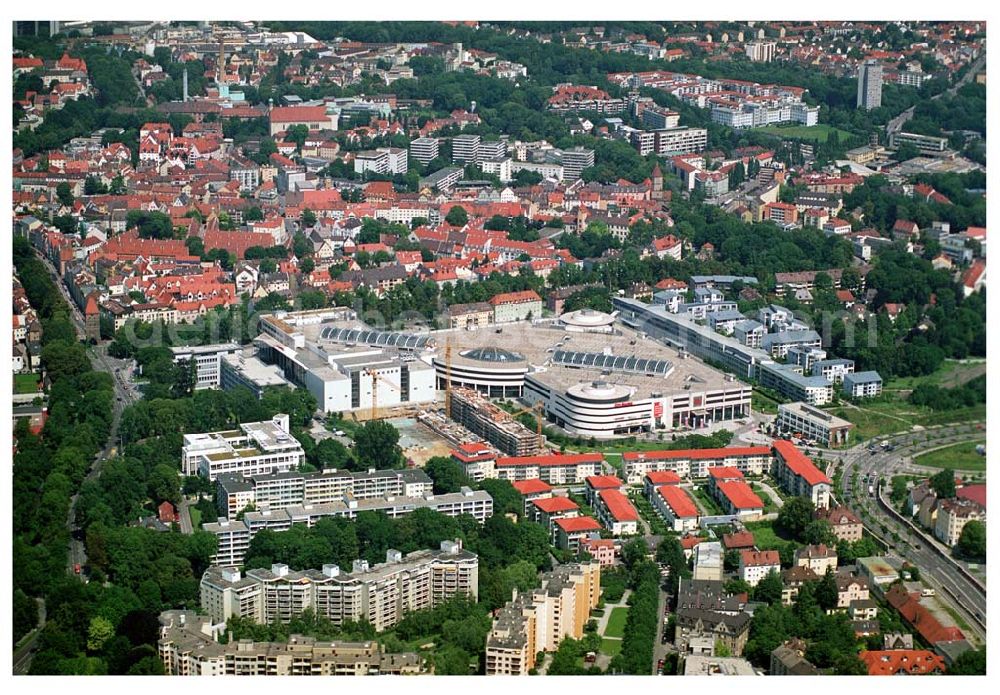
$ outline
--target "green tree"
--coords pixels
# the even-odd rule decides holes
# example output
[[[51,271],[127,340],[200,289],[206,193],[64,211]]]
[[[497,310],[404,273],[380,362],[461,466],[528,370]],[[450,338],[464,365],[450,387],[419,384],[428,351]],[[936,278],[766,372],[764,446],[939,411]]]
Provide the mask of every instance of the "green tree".
[[[313,227],[317,222],[317,218],[314,212],[309,209],[310,208],[305,208],[301,215],[301,222],[303,226],[308,229]]]
[[[355,432],[355,453],[359,463],[364,467],[387,468],[398,468],[403,464],[402,453],[398,445],[399,433],[392,424],[384,420],[370,420]]]
[[[435,494],[442,494],[458,492],[463,487],[471,484],[462,466],[452,458],[443,456],[436,456],[429,459],[424,466],[424,471],[433,481],[433,487]]]
[[[87,640],[87,649],[92,652],[97,652],[101,650],[106,642],[115,634],[115,626],[108,620],[100,616],[95,616],[90,621]]]
[[[62,182],[57,185],[56,192],[57,197],[60,203],[65,206],[72,206],[75,201],[75,199],[70,186],[67,182]]]
[[[817,585],[815,591],[816,600],[819,606],[824,610],[831,610],[837,607],[838,599],[838,589],[835,577],[832,570],[828,569]]]
[[[970,649],[960,654],[946,671],[946,675],[986,675],[986,646],[979,649]]]
[[[23,591],[19,588],[14,590],[13,607],[13,619],[14,641],[17,642],[25,635],[37,626],[39,614],[37,602]]]
[[[451,208],[447,214],[445,220],[450,225],[461,227],[465,226],[468,222],[468,214],[464,207],[457,205]]]
[[[956,494],[955,476],[953,471],[945,469],[939,472],[930,478],[930,485],[939,499],[947,499],[954,498]]]
[[[350,468],[351,462],[351,458],[349,450],[339,441],[330,437],[318,443],[313,451],[312,461],[319,469],[333,469]]]
[[[806,529],[813,520],[815,507],[812,501],[805,497],[794,497],[786,502],[778,513],[777,524],[786,534],[795,539],[801,540]]]
[[[783,584],[780,573],[772,571],[758,582],[758,583],[753,589],[753,596],[754,600],[764,602],[772,605],[781,602]]]
[[[979,521],[974,520],[966,523],[962,530],[960,537],[956,545],[956,551],[962,556],[971,559],[985,561],[986,557],[986,525]]]
[[[433,658],[434,668],[434,673],[438,675],[469,675],[470,671],[470,662],[471,658],[469,653],[460,648],[452,646],[447,646],[436,652]]]

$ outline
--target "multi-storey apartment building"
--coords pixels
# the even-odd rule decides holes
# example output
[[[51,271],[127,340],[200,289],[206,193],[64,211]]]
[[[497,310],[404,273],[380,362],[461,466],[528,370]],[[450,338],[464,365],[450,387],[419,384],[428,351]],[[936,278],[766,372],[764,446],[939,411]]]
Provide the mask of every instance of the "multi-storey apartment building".
[[[194,362],[196,380],[195,389],[218,388],[221,383],[221,360],[223,355],[237,353],[241,347],[235,343],[224,343],[211,345],[171,348],[173,355],[173,361],[177,363],[189,360]]]
[[[300,443],[289,433],[289,415],[279,413],[270,421],[240,424],[237,430],[198,434],[185,434],[183,438],[181,469],[184,475],[200,475],[214,481],[222,474],[233,473],[249,476],[288,471],[297,468],[306,458]]]
[[[280,676],[303,675],[327,676],[338,675],[393,675],[416,674],[423,672],[421,657],[415,653],[385,653],[378,642],[320,642],[305,636],[293,635],[284,643],[255,642],[247,639],[220,644],[218,640],[224,626],[213,624],[211,618],[191,611],[172,610],[161,613],[158,652],[166,675],[181,676]]]
[[[370,567],[365,560],[355,560],[351,572],[342,572],[337,565],[329,564],[318,570],[293,571],[283,564],[275,564],[269,569],[251,569],[243,578],[238,570],[213,566],[206,571],[201,580],[201,606],[215,622],[223,622],[230,617],[243,617],[259,623],[289,622],[308,608],[337,625],[350,621],[367,620],[378,632],[392,627],[408,612],[431,608],[457,595],[467,595],[474,600],[478,598],[478,556],[462,549],[460,541],[443,541],[439,550],[420,550],[404,556],[396,550],[388,550],[386,562]]]
[[[973,500],[957,498],[939,500],[937,506],[937,516],[934,528],[934,534],[941,541],[950,546],[956,545],[966,524],[971,521],[986,522],[986,509]]]
[[[881,106],[882,86],[882,66],[878,61],[870,60],[860,64],[858,74],[857,107],[870,111]]]
[[[790,442],[783,440],[775,440],[773,444],[774,460],[772,475],[786,492],[793,495],[809,497],[817,508],[829,508],[832,481],[817,468],[810,459],[803,454]]]
[[[704,449],[625,452],[622,457],[627,482],[631,484],[640,482],[647,473],[658,471],[672,471],[681,477],[704,478],[708,476],[710,468],[722,466],[732,467],[747,475],[761,475],[770,468],[772,454],[770,448],[765,446]]]
[[[433,483],[424,471],[417,469],[350,472],[332,469],[307,473],[293,471],[248,477],[230,473],[219,477],[216,496],[218,505],[231,518],[251,503],[258,510],[276,510],[301,505],[329,504],[349,497],[360,500],[394,496],[419,497],[432,492]]]
[[[536,653],[543,651],[555,651],[566,636],[580,639],[591,610],[597,607],[600,594],[600,564],[595,561],[570,565],[561,565],[542,576],[541,586],[536,590],[517,595],[499,611],[486,642],[486,675],[526,675],[535,665]]]
[[[439,146],[437,138],[421,137],[411,141],[409,147],[410,155],[418,162],[425,167],[429,162],[438,157],[439,151]]]

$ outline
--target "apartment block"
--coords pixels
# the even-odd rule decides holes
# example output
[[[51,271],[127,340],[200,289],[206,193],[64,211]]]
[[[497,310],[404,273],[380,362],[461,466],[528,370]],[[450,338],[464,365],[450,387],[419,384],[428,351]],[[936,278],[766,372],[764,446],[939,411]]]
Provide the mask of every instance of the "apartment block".
[[[250,476],[289,471],[297,468],[305,459],[305,454],[300,444],[289,432],[289,415],[279,413],[270,421],[240,424],[237,430],[198,434],[184,434],[183,439],[181,470],[185,476],[201,475],[214,482],[221,474],[232,473]]]
[[[421,137],[411,141],[409,145],[409,151],[411,156],[422,165],[426,166],[429,162],[438,157],[439,151],[439,146],[437,138]]]
[[[174,363],[179,363],[185,361],[193,361],[195,370],[195,389],[218,388],[221,383],[221,359],[223,355],[237,353],[241,347],[235,343],[224,343],[211,345],[184,347],[171,347]]]
[[[966,524],[971,521],[986,522],[986,509],[973,500],[957,498],[939,500],[937,506],[937,516],[934,528],[935,537],[949,546],[956,545]]]
[[[801,402],[779,404],[776,425],[779,432],[792,433],[800,433],[804,439],[818,441],[825,446],[833,447],[842,445],[847,443],[853,424],[828,412]]]
[[[201,580],[201,607],[216,622],[223,622],[232,617],[246,618],[262,624],[287,623],[308,609],[338,625],[352,621],[367,620],[378,632],[391,628],[408,612],[432,608],[457,595],[466,595],[475,601],[478,596],[478,556],[462,549],[460,541],[443,541],[439,550],[420,550],[404,556],[397,550],[388,550],[386,562],[370,567],[364,559],[355,561],[350,572],[343,572],[337,565],[329,564],[318,570],[295,571],[282,564],[275,564],[269,569],[250,569],[243,577],[238,570],[212,566],[206,571]]]
[[[386,653],[377,642],[323,642],[301,635],[291,635],[287,642],[279,643],[257,642],[247,639],[222,644],[218,641],[224,626],[214,625],[210,617],[184,610],[170,610],[159,615],[160,628],[157,650],[167,676],[312,676],[413,675],[423,672],[422,658],[417,653]]]
[[[479,135],[467,134],[462,134],[452,138],[452,161],[456,163],[469,164],[474,164],[478,161],[480,144],[481,139]]]
[[[600,595],[600,564],[595,561],[561,566],[542,575],[540,588],[520,595],[515,591],[512,599],[498,613],[486,641],[486,675],[526,675],[534,667],[537,653],[543,651],[554,652],[565,637],[581,638],[591,610],[597,607]]]
[[[829,508],[832,481],[820,471],[810,459],[803,454],[790,442],[783,440],[775,440],[773,444],[774,456],[773,476],[787,493],[798,496],[807,496],[817,508]]]
[[[218,480],[216,497],[219,508],[226,512],[231,519],[250,503],[259,511],[283,509],[299,505],[330,504],[347,498],[361,500],[394,496],[419,497],[432,492],[433,483],[424,471],[415,469],[349,472],[334,469],[307,473],[292,471],[247,477],[236,474],[224,474]]]

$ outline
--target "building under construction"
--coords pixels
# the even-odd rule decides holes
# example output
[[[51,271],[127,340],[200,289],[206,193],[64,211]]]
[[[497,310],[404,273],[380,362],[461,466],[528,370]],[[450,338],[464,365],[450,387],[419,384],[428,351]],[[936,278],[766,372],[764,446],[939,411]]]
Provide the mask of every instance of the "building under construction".
[[[542,435],[529,429],[519,422],[510,414],[490,402],[486,397],[471,389],[452,388],[450,400],[450,415],[453,420],[484,439],[509,456],[529,456],[542,452],[544,441]]]

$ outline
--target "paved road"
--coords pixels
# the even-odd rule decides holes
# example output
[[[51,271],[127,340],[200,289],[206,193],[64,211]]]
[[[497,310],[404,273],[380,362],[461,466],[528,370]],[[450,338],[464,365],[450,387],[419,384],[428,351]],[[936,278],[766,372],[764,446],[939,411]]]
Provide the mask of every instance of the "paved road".
[[[754,480],[753,482],[762,488],[772,500],[777,508],[780,509],[784,504],[783,500],[773,487],[761,480]]]
[[[46,608],[44,600],[40,598],[36,598],[39,608],[39,622],[37,627],[27,636],[27,640],[22,643],[18,648],[14,650],[13,659],[13,673],[16,675],[23,675],[28,673],[37,641],[46,622]]]
[[[112,378],[115,400],[112,405],[113,415],[108,442],[92,463],[84,480],[94,480],[99,474],[103,462],[112,456],[118,445],[118,429],[124,408],[139,399],[141,395],[122,373],[124,362],[110,357],[106,354],[106,346],[97,345],[86,349],[94,370],[107,372]],[[86,554],[83,541],[79,536],[80,529],[76,522],[76,506],[78,495],[72,496],[67,518],[67,528],[71,534],[67,557],[67,572],[74,575],[76,565],[86,566]],[[38,253],[50,274],[55,284],[59,289],[70,309],[70,318],[81,340],[85,339],[85,327],[84,318],[49,259]]]
[[[970,624],[970,637],[985,642],[985,627],[986,599],[984,583],[968,579],[959,568],[970,571],[968,564],[951,557],[950,549],[945,548],[930,535],[900,522],[881,506],[875,496],[868,493],[868,486],[876,487],[884,503],[889,505],[888,489],[891,477],[905,469],[908,460],[917,454],[944,444],[979,439],[985,432],[972,424],[930,428],[922,432],[911,432],[878,439],[891,441],[896,447],[892,453],[878,449],[872,454],[860,445],[843,452],[844,467],[838,496],[856,511],[861,511],[866,526],[880,536],[884,535],[883,525],[902,539],[894,544],[892,550],[895,555],[920,567],[922,580],[937,591],[939,602],[948,604]],[[857,472],[857,487],[852,479]],[[944,558],[935,548],[944,553]]]
[[[985,62],[985,50],[983,55],[976,59],[971,67],[960,80],[951,87],[938,94],[930,98],[935,101],[945,94],[953,94],[966,83],[973,79]],[[892,119],[887,125],[886,135],[899,131],[906,122],[912,118],[916,106],[914,106],[901,113]]]
[[[190,510],[191,500],[186,497],[182,499],[178,508],[179,518],[179,525],[181,533],[186,534],[193,534],[193,526],[190,514]]]

